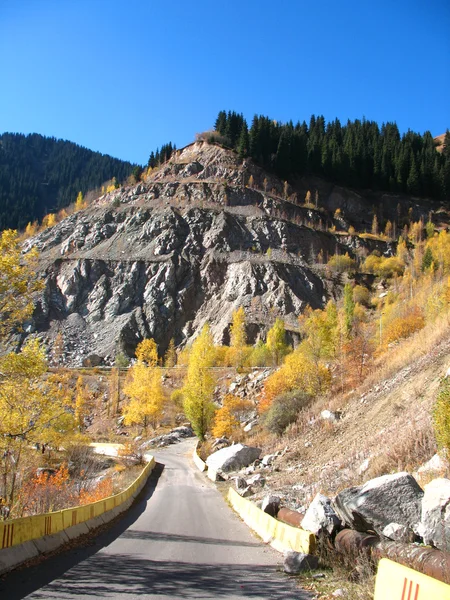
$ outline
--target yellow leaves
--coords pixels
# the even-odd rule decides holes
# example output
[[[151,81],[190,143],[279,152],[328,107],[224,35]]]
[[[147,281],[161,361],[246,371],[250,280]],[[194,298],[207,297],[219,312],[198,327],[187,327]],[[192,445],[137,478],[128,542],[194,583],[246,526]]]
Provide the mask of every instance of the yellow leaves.
[[[159,368],[155,368],[147,367],[143,362],[139,362],[131,368],[128,375],[128,380],[124,387],[124,391],[131,399],[128,405],[123,408],[124,421],[126,425],[139,424],[146,430],[149,423],[155,428],[156,424],[162,413],[165,397],[161,381],[161,372]]]
[[[188,369],[183,388],[183,405],[186,416],[190,421],[194,431],[200,439],[204,439],[205,434],[208,429],[215,411],[216,410],[213,401],[213,395],[215,384],[215,378],[211,372],[210,367],[214,366],[216,353],[211,333],[208,325],[206,324],[197,338],[192,345],[189,357]]]
[[[273,364],[275,365],[279,365],[283,357],[288,351],[288,347],[285,340],[285,327],[282,319],[277,318],[272,328],[268,331],[266,344],[268,349],[272,356]]]
[[[80,191],[78,194],[75,204],[74,210],[77,212],[87,207],[87,203],[84,201],[82,192]]]
[[[287,356],[282,367],[274,373],[267,379],[264,387],[263,398],[260,404],[260,409],[262,413],[269,408],[275,397],[284,392],[296,389],[301,389],[308,394],[312,396],[322,393],[327,390],[331,382],[330,372],[326,366],[311,359],[308,352],[306,344],[302,344],[293,352]]]
[[[230,345],[234,352],[234,363],[236,367],[242,366],[244,348],[246,344],[245,315],[244,308],[241,306],[238,310],[233,312],[232,319],[232,324],[230,330]]]
[[[366,259],[363,265],[363,271],[383,277],[392,277],[395,275],[402,275],[405,269],[405,265],[402,259],[397,256],[387,257],[382,257],[374,255],[369,255]]]
[[[38,225],[37,221],[32,222],[34,223],[29,222],[26,227],[24,234],[24,237],[27,239],[34,236],[37,233],[38,229]]]
[[[224,398],[222,407],[216,412],[214,419],[214,424],[212,430],[213,437],[232,437],[234,432],[238,429],[240,424],[239,417],[241,416],[252,408],[252,403],[248,401],[228,393]]]
[[[388,344],[392,342],[408,337],[425,326],[425,319],[422,311],[418,306],[414,306],[409,309],[407,313],[393,318],[385,328],[384,339],[383,341]]]
[[[169,345],[166,353],[164,359],[164,366],[167,368],[173,368],[177,363],[177,354],[176,352],[174,339],[172,338],[169,343]]]
[[[136,357],[139,361],[144,363],[151,367],[157,366],[158,362],[158,354],[157,345],[155,341],[151,338],[145,339],[139,343],[136,349]]]
[[[36,280],[34,270],[36,266],[37,254],[34,250],[21,259],[21,249],[17,232],[12,230],[6,230],[1,233],[0,245],[0,338],[10,333],[16,327],[31,316],[33,309],[32,294],[43,287],[42,282]]]
[[[63,433],[74,426],[73,416],[70,411],[71,399],[66,387],[57,376],[43,377],[47,369],[47,365],[43,348],[39,346],[37,340],[31,340],[25,346],[21,352],[8,354],[0,360],[0,370],[2,377],[0,389],[0,437],[5,445],[9,445],[19,440],[25,440],[29,435],[33,441],[46,442],[54,438],[54,430]]]
[[[89,393],[87,389],[84,384],[83,377],[79,376],[76,383],[75,402],[75,419],[77,426],[81,429],[84,425],[84,420],[88,413],[89,407],[88,405],[89,401]]]
[[[343,255],[335,255],[330,258],[327,264],[332,271],[340,273],[348,271],[352,271],[356,270],[356,264],[355,260],[351,258],[347,252]]]
[[[45,215],[42,221],[42,225],[43,229],[50,228],[56,225],[56,215],[52,213]]]

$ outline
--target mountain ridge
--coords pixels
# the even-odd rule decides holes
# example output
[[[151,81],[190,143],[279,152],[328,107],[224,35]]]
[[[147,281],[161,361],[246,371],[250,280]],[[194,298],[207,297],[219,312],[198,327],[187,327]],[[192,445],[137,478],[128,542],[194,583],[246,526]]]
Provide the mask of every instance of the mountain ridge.
[[[226,342],[232,313],[241,305],[246,309],[249,340],[253,342],[263,338],[276,317],[283,317],[292,333],[294,343],[297,318],[308,304],[314,308],[323,307],[327,300],[339,293],[343,282],[321,264],[335,254],[363,257],[376,250],[382,254],[393,254],[393,241],[372,236],[360,237],[347,233],[351,224],[370,223],[373,197],[367,199],[353,191],[315,181],[320,188],[318,209],[284,199],[286,184],[248,159],[242,161],[233,151],[202,141],[176,151],[169,161],[150,174],[145,182],[119,188],[98,198],[89,206],[25,242],[25,250],[36,244],[46,285],[28,329],[44,336],[50,345],[59,331],[66,337],[67,362],[77,365],[89,354],[96,354],[109,364],[117,353],[123,351],[132,356],[137,343],[145,337],[154,337],[163,353],[171,338],[179,345],[188,344],[207,320],[218,343]],[[437,202],[421,207],[406,197],[382,195],[396,215],[398,202],[403,202],[402,214],[426,218],[432,205],[437,212]]]
[[[26,135],[6,132],[0,135],[0,229],[9,228],[22,229],[30,222],[42,219],[45,214],[64,208],[74,201],[80,191],[84,194],[97,188],[114,177],[119,181],[125,181],[132,171],[135,165],[89,149],[69,141],[40,135],[35,133]]]

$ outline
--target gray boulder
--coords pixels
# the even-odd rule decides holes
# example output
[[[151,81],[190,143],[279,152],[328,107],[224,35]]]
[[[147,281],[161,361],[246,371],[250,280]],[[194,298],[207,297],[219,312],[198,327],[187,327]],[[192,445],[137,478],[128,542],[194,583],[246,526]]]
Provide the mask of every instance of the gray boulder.
[[[422,502],[422,516],[418,532],[423,538],[425,544],[432,545],[441,550],[450,550],[450,479],[439,478],[432,481],[425,486],[425,491]]]
[[[250,486],[248,486],[244,488],[238,488],[237,491],[238,494],[243,497],[248,497],[254,494],[254,491],[252,487]]]
[[[391,523],[383,529],[382,535],[391,540],[406,543],[411,543],[415,540],[415,535],[413,531],[409,528],[404,526],[397,523]]]
[[[277,516],[280,506],[281,500],[279,496],[273,495],[267,495],[263,500],[261,506],[261,510],[266,513],[273,517]]]
[[[248,485],[247,481],[243,478],[241,477],[237,477],[235,480],[235,482],[236,490],[240,490],[244,489],[249,486]]]
[[[406,527],[416,530],[420,521],[423,491],[413,477],[405,472],[382,476],[369,481],[362,486],[345,489],[336,496],[332,504],[335,511],[340,518],[348,527],[361,531],[374,531],[381,534],[384,528],[391,523],[397,523]]]
[[[338,530],[341,528],[341,521],[331,505],[331,499],[319,493],[318,493],[313,500],[308,508],[302,521],[302,528],[317,535],[322,532],[326,532],[331,536]]]
[[[307,571],[310,571],[318,568],[318,557],[312,555],[300,553],[293,551],[287,551],[285,555],[283,566],[284,572],[291,574],[296,574]]]
[[[264,476],[263,476],[259,473],[252,475],[247,481],[248,485],[257,485],[261,487],[264,487],[266,480]]]
[[[221,471],[225,473],[238,470],[249,465],[259,458],[261,453],[261,449],[240,444],[236,444],[220,450],[212,454],[207,458],[206,463],[208,467],[216,471]]]

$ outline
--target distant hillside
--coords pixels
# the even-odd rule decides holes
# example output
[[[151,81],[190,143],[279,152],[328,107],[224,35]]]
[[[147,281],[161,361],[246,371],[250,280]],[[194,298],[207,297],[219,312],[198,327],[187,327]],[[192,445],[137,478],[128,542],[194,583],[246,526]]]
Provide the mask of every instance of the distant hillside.
[[[0,229],[9,228],[24,228],[28,222],[40,219],[47,213],[66,206],[75,200],[79,191],[85,192],[99,187],[104,182],[114,177],[120,182],[126,179],[134,169],[132,164],[87,149],[71,142],[34,134],[27,135],[10,133],[5,133],[0,136]]]

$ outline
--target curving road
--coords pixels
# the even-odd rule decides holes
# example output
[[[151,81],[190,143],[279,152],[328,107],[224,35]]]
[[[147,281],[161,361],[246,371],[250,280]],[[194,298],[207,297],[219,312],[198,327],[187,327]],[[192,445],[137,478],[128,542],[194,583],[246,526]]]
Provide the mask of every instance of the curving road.
[[[295,582],[277,570],[280,555],[260,542],[230,509],[212,483],[196,470],[190,457],[194,446],[192,439],[155,453],[157,467],[137,501],[119,522],[97,537],[91,546],[72,549],[37,566],[12,573],[0,582],[0,600],[18,600],[24,598],[36,600],[91,600],[105,598],[115,600],[172,599],[222,599],[231,600],[245,598],[262,599],[306,600],[311,597],[296,587]]]

